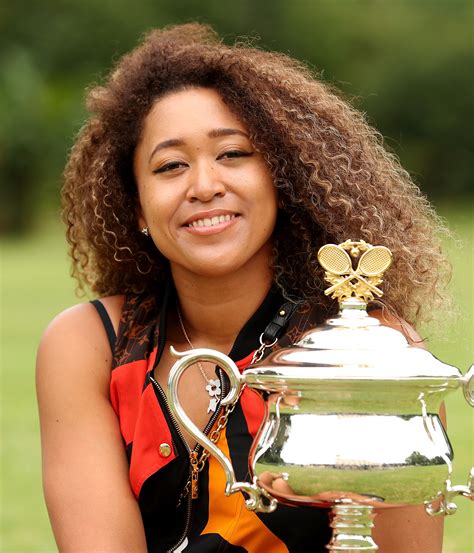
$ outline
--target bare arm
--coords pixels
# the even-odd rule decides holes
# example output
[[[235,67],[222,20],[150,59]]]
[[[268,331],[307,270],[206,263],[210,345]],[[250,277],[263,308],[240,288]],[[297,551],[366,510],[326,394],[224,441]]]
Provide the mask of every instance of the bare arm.
[[[127,461],[117,419],[109,400],[109,388],[111,364],[111,353],[101,321],[91,304],[82,304],[63,312],[52,322],[44,334],[37,357],[37,389],[40,419],[43,462],[43,482],[46,501],[56,541],[61,552],[146,553],[146,547],[142,522],[137,502],[129,485]]]
[[[425,553],[441,553],[442,548],[444,520],[442,516],[432,517],[426,513],[423,505],[418,505],[389,509],[382,509],[377,511],[373,536],[379,548],[380,553],[404,553],[408,552]],[[370,315],[378,318],[382,324],[389,326],[403,332],[412,345],[423,347],[423,341],[413,328],[404,321],[400,321],[385,311],[375,310]],[[446,426],[444,403],[440,413],[442,422]]]

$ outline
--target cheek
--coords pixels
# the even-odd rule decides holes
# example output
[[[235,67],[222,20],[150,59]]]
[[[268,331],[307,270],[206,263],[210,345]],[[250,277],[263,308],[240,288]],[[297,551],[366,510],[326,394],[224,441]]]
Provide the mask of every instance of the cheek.
[[[141,212],[149,225],[158,226],[166,225],[166,223],[171,217],[175,211],[173,205],[172,199],[165,193],[158,194],[153,188],[143,188],[139,196],[139,201],[141,209]]]
[[[273,180],[269,180],[268,175],[262,186],[256,195],[256,199],[268,218],[274,220],[276,219],[278,208],[278,193],[273,183]]]
[[[255,204],[257,208],[254,213],[254,228],[258,235],[265,241],[269,239],[272,235],[277,221],[278,203],[277,196],[273,188],[272,184],[268,189],[255,196]]]

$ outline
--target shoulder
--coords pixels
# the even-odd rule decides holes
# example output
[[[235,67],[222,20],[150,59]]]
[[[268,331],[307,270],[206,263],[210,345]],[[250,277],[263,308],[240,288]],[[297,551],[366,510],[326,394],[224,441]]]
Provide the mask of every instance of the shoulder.
[[[399,331],[406,337],[410,344],[417,347],[424,348],[423,340],[413,326],[409,324],[387,308],[378,308],[370,311],[370,316],[378,319],[382,325],[387,326]]]
[[[68,341],[86,338],[91,338],[94,343],[99,342],[98,331],[103,326],[96,308],[89,302],[85,302],[71,307],[58,314],[50,323],[43,334],[40,346],[53,342],[57,339]],[[103,305],[108,313],[114,327],[117,330],[121,315],[122,308],[126,297],[122,295],[103,297],[99,300]]]
[[[90,302],[76,305],[65,310],[55,317],[46,328],[40,342],[37,358],[37,376],[40,382],[43,378],[49,381],[54,377],[56,382],[66,377],[78,377],[80,372],[92,372],[105,386],[108,382],[112,355],[103,324],[96,309]],[[108,312],[115,330],[117,330],[124,301],[124,296],[111,296],[100,300]]]
[[[116,333],[118,333],[119,323],[120,323],[122,311],[127,298],[125,295],[116,295],[101,298],[98,300],[102,303],[106,310],[111,320],[113,326]]]

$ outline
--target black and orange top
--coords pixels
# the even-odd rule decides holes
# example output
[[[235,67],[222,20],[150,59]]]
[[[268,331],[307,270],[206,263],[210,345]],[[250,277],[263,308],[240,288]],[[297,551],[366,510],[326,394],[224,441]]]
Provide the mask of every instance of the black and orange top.
[[[149,295],[127,296],[124,303],[117,337],[113,346],[114,351],[110,390],[111,403],[118,417],[130,467],[130,483],[141,510],[149,552],[184,551],[188,553],[235,552],[244,553],[323,552],[330,539],[327,510],[279,505],[275,512],[268,514],[249,512],[244,505],[244,496],[238,492],[226,498],[224,472],[217,461],[211,457],[199,477],[199,496],[193,500],[190,493],[184,500],[180,498],[190,474],[189,453],[177,430],[163,391],[153,378],[153,371],[165,346],[167,310],[176,303],[170,300],[175,291],[171,289],[160,297]],[[231,459],[238,480],[248,480],[248,457],[251,444],[263,417],[263,401],[254,391],[245,389],[217,444]],[[254,351],[258,346],[260,336],[284,301],[278,292],[272,290],[257,311],[241,330],[229,355],[242,370],[250,363]],[[294,312],[285,331],[275,347],[285,347],[294,342],[301,332],[319,323],[322,315],[309,305],[302,302]]]

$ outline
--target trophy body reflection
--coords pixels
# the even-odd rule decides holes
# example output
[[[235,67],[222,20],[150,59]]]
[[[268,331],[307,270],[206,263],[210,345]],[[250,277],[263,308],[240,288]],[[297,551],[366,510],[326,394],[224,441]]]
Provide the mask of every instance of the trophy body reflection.
[[[382,324],[366,312],[367,303],[380,295],[383,272],[390,267],[392,256],[387,248],[349,240],[339,245],[326,245],[319,250],[318,257],[330,286],[325,292],[339,301],[339,315],[322,326],[306,332],[294,346],[275,351],[262,361],[252,365],[241,374],[232,360],[225,355],[209,349],[199,349],[175,354],[179,359],[172,368],[169,379],[170,405],[176,417],[202,446],[220,462],[226,474],[226,494],[243,491],[248,509],[270,512],[281,502],[297,506],[331,507],[333,536],[327,547],[332,552],[376,551],[377,547],[370,534],[374,521],[373,509],[424,503],[429,514],[451,514],[456,510],[455,498],[460,495],[473,499],[473,470],[466,485],[452,486],[451,480],[453,452],[438,416],[441,403],[451,391],[461,387],[469,404],[474,406],[474,366],[464,377],[456,367],[442,363],[425,350],[410,346],[403,334]],[[252,482],[237,482],[230,460],[192,422],[181,407],[177,392],[179,380],[184,371],[198,360],[214,362],[224,370],[230,380],[230,391],[221,402],[225,413],[237,402],[244,385],[260,392],[267,403],[265,418],[250,450],[249,465]]]

